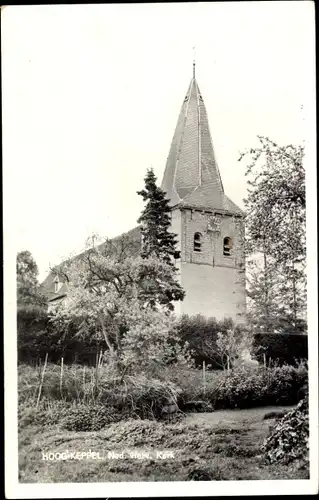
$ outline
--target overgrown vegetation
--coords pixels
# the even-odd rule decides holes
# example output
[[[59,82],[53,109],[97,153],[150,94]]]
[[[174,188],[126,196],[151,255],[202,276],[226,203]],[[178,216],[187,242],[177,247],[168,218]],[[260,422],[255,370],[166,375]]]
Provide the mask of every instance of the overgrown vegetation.
[[[244,415],[240,412],[225,414],[226,422],[216,423],[201,420],[196,422],[184,420],[176,423],[147,420],[130,420],[113,423],[98,431],[84,432],[69,431],[55,426],[50,429],[39,426],[29,426],[21,429],[19,443],[19,481],[24,482],[38,482],[41,477],[41,482],[85,482],[148,481],[246,480],[275,479],[305,479],[310,476],[307,470],[290,470],[289,465],[266,463],[260,454],[262,445],[269,432],[270,421],[263,421],[263,411],[250,410]],[[90,450],[106,454],[106,458],[101,460],[58,460],[54,461],[42,460],[42,452],[88,451]],[[126,452],[125,460],[116,460],[107,458],[108,451],[119,453]],[[157,456],[157,451],[173,451],[173,457],[164,460]],[[139,460],[134,454],[141,453],[149,453],[148,457]]]
[[[70,431],[74,421],[74,430],[89,430],[97,427],[101,428],[107,423],[129,418],[160,419],[183,412],[194,411],[193,402],[201,402],[205,405],[200,410],[208,411],[231,408],[247,408],[270,405],[292,405],[298,402],[300,389],[307,383],[307,368],[303,363],[296,366],[260,367],[253,369],[241,367],[231,370],[207,373],[204,381],[201,371],[175,365],[166,368],[158,379],[143,375],[125,376],[121,379],[113,374],[107,367],[89,368],[75,365],[62,367],[48,364],[42,380],[43,368],[33,368],[27,365],[19,365],[19,407],[21,422],[30,419],[34,422],[40,421],[45,425],[53,424],[66,425]],[[100,415],[101,419],[93,418],[93,413]],[[67,424],[64,419],[68,413]],[[38,404],[39,390],[41,397]],[[62,402],[65,408],[62,412]]]
[[[307,366],[301,362],[297,367],[287,365],[274,367],[264,367],[250,368],[240,367],[228,371],[207,373],[207,377],[204,385],[200,372],[184,370],[171,370],[167,376],[182,389],[179,397],[180,407],[184,408],[187,402],[199,400],[209,402],[213,409],[234,408],[250,408],[256,406],[279,405],[289,405],[298,403],[300,395],[299,391],[308,381]]]
[[[308,469],[309,463],[309,420],[308,395],[301,401],[300,401],[296,408],[285,414],[274,427],[271,431],[270,436],[266,439],[262,449],[265,454],[266,460],[271,463],[283,463],[287,464],[293,462],[300,468]]]

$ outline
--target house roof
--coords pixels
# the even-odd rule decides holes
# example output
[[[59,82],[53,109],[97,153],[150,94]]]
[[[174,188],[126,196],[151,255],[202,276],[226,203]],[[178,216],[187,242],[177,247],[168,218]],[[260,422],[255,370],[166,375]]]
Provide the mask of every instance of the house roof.
[[[135,255],[139,251],[141,239],[140,226],[137,226],[131,230],[98,245],[98,248],[102,250],[108,246],[108,251],[110,253],[119,251],[124,253],[127,255]],[[62,267],[67,261],[63,261],[62,263],[54,267],[42,283],[40,287],[50,303],[51,302],[66,296],[69,290],[66,276],[60,272]],[[69,261],[75,261],[86,254],[87,250],[84,251],[69,259]],[[55,288],[56,276],[58,276],[61,285],[57,292],[55,292]],[[121,241],[123,244],[121,247]]]
[[[211,137],[205,104],[196,79],[194,70],[193,76],[182,104],[175,131],[168,156],[161,188],[166,192],[172,206],[179,204],[200,208],[204,207],[242,215],[242,210],[231,201],[225,194],[223,185],[219,170]]]

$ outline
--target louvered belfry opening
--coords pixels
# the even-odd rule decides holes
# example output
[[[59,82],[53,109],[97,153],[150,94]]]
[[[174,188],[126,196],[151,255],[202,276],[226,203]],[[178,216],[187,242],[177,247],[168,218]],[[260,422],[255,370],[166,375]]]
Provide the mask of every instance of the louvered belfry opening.
[[[194,251],[199,252],[201,252],[201,233],[197,232],[194,235]]]
[[[230,237],[226,237],[224,238],[223,247],[223,255],[226,256],[231,256],[231,252],[233,245],[232,240]]]

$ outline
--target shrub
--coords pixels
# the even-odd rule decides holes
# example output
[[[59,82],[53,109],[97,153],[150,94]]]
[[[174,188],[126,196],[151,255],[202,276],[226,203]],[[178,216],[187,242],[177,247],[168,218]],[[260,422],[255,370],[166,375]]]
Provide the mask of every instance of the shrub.
[[[273,405],[283,405],[296,404],[298,401],[298,394],[300,389],[307,381],[307,370],[306,365],[302,364],[296,367],[286,365],[282,367],[267,368],[261,367],[250,368],[243,366],[227,371],[213,373],[211,377],[207,378],[205,391],[200,377],[195,384],[195,377],[192,384],[188,387],[186,383],[181,385],[182,391],[179,396],[179,403],[182,408],[187,407],[187,402],[195,399],[200,400],[208,401],[214,409],[239,408],[248,408],[256,406]]]
[[[65,415],[66,415],[71,405],[61,401],[53,401],[43,400],[38,408],[30,401],[19,402],[18,409],[18,424],[19,430],[29,425],[36,425],[41,426],[54,425],[58,424],[61,419]]]
[[[301,392],[308,383],[307,367],[304,362],[296,366],[287,365],[272,367],[259,366],[254,368],[242,366],[226,371],[206,371],[206,382],[204,388],[202,370],[170,366],[165,368],[159,379],[141,374],[133,376],[115,377],[109,366],[103,366],[97,374],[96,369],[75,365],[64,367],[62,389],[60,376],[61,366],[48,364],[43,382],[40,406],[44,400],[53,404],[58,403],[67,407],[72,403],[87,405],[101,405],[132,417],[158,419],[171,411],[191,411],[198,408],[203,410],[230,408],[247,408],[257,406],[298,404]],[[26,365],[19,365],[18,370],[19,404],[35,407],[39,389],[41,370]],[[25,414],[23,418],[28,419],[31,415]]]
[[[298,402],[298,393],[300,389],[307,381],[307,367],[302,363],[297,367],[289,365],[278,366],[266,369],[264,378],[267,391],[266,397],[265,399],[268,404],[294,404]]]
[[[206,401],[208,405],[210,405],[204,387],[202,370],[196,369],[191,369],[187,367],[171,366],[162,371],[161,378],[164,381],[169,380],[179,388],[178,397],[178,406],[184,411],[188,408],[194,407],[197,405],[187,405],[190,402]],[[221,371],[206,371],[206,384],[209,388],[219,376]]]
[[[125,416],[113,407],[99,404],[81,404],[77,405],[73,405],[64,416],[60,419],[60,425],[67,430],[72,431],[96,431],[101,429],[111,423],[121,421],[119,420],[124,420]]]
[[[18,358],[19,362],[35,363],[40,359],[44,359],[47,353],[49,361],[54,362],[59,362],[63,356],[65,363],[73,362],[75,357],[79,361],[94,364],[98,352],[106,349],[105,343],[99,339],[95,332],[92,330],[85,340],[78,335],[78,324],[74,321],[67,325],[65,324],[52,323],[50,316],[46,310],[37,306],[26,306],[18,308],[17,315],[17,324]]]
[[[170,381],[163,381],[155,379],[149,379],[144,375],[126,377],[124,385],[118,387],[118,397],[121,402],[117,407],[124,408],[129,408],[130,412],[142,418],[159,418],[163,416],[165,409],[168,405],[177,405],[178,397],[181,391],[180,388]]]
[[[260,405],[264,401],[265,395],[265,388],[260,370],[253,370],[241,367],[233,370],[223,372],[219,378],[216,385],[212,387],[208,387],[207,396],[208,394],[215,408],[246,408]]]
[[[25,307],[19,307],[17,311],[17,332],[18,354],[18,359],[31,361],[41,355],[43,350],[44,352],[48,346],[47,341],[46,329],[47,321],[47,312],[41,308],[37,307],[23,306]]]
[[[49,328],[49,320],[47,311],[37,307],[19,307],[17,313],[17,330],[18,352],[18,358],[20,362],[25,361],[30,362],[35,361],[39,358],[44,358],[47,352],[50,354],[50,359],[55,360],[61,357],[62,353],[62,346],[60,333]]]
[[[44,399],[38,409],[34,406],[29,406],[25,404],[19,404],[18,415],[19,428],[21,429],[29,425],[47,426],[56,425],[70,431],[92,431],[99,430],[109,424],[125,419],[126,415],[110,406],[93,403],[83,404],[72,404],[59,401],[51,402]]]
[[[54,408],[67,408],[69,413],[65,416],[65,426],[80,426],[87,427],[89,421],[96,421],[95,427],[99,425],[99,414],[101,422],[116,421],[116,414],[120,414],[122,419],[128,416],[138,418],[160,418],[164,416],[168,405],[175,405],[177,410],[177,401],[180,390],[177,385],[171,382],[149,378],[144,375],[132,376],[126,376],[122,379],[113,375],[107,367],[101,368],[97,376],[95,369],[90,369],[76,365],[65,367],[63,373],[63,383],[61,389],[60,366],[48,364],[43,381],[40,404],[41,408],[45,407],[47,412],[50,405]],[[30,420],[39,421],[41,413],[30,409],[30,405],[33,409],[36,405],[40,381],[41,370],[25,365],[20,365],[18,370],[19,404],[22,408],[27,407],[27,411],[19,416],[25,421]],[[71,403],[76,404],[76,410],[69,412]],[[75,422],[79,413],[79,425]],[[94,408],[90,414],[88,408]],[[50,423],[54,418],[54,409]],[[64,414],[62,410],[61,419]]]
[[[308,398],[307,396],[301,401],[300,401],[296,408],[287,413],[276,425],[271,434],[265,441],[262,448],[266,461],[273,463],[279,462],[286,463],[298,461],[300,466],[304,466],[308,464],[309,459],[308,454],[309,426],[308,405]]]
[[[234,325],[232,318],[227,318],[220,322],[215,318],[206,318],[201,315],[188,316],[184,314],[180,319],[177,328],[178,335],[182,342],[187,342],[196,366],[202,366],[203,361],[213,369],[219,370],[223,368],[224,362],[217,347],[218,332],[226,335],[228,330],[234,330],[235,336],[240,335],[244,327],[240,325]]]
[[[270,359],[274,361],[278,364],[289,364],[294,365],[299,361],[308,359],[308,339],[307,335],[298,334],[280,333],[273,334],[271,333],[265,333],[263,334],[259,333],[254,335],[253,348],[256,359],[262,364],[265,356],[268,365]]]

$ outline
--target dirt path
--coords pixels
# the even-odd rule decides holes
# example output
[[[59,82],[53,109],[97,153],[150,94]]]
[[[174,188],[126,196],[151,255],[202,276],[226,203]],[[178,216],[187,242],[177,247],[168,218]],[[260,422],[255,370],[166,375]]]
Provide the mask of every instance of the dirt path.
[[[230,410],[219,410],[209,413],[188,413],[186,416],[186,423],[191,424],[206,424],[219,426],[220,425],[228,425],[241,424],[246,421],[249,423],[259,422],[263,420],[265,414],[271,412],[288,411],[295,406],[269,406],[267,407],[262,407],[237,410],[238,409]]]

